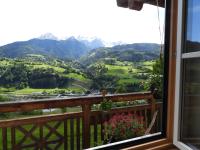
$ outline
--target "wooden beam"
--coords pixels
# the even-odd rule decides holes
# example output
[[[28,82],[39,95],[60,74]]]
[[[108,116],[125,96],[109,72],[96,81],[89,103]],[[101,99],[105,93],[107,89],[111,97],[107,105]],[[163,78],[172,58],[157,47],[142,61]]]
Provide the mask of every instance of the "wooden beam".
[[[165,0],[117,0],[117,5],[120,7],[128,8],[133,10],[137,10],[140,11],[145,3],[148,4],[157,6],[161,7],[165,7]]]
[[[170,30],[170,40],[169,57],[169,71],[168,69],[169,74],[168,79],[168,99],[167,122],[167,136],[168,138],[172,143],[173,139],[173,127],[174,117],[174,113],[175,107],[174,109],[175,96],[176,70],[176,49],[177,43],[176,45],[177,39],[177,29],[178,11],[178,2],[177,0],[173,0],[172,2],[171,0],[171,9],[170,13],[171,17]]]
[[[161,7],[165,7],[165,0],[142,0],[143,2],[144,3],[153,5]]]
[[[117,0],[117,5],[120,7],[128,8],[128,0]]]
[[[129,9],[131,9],[139,11],[141,10],[143,6],[143,2],[142,1],[134,0],[128,0],[128,5]]]
[[[80,106],[83,104],[99,104],[103,99],[103,97],[101,96],[84,96],[82,97],[68,98],[52,99],[40,100],[12,102],[4,103],[0,103],[0,113],[11,112],[29,111],[34,110],[42,109],[59,108],[67,107]],[[132,93],[120,94],[104,96],[108,99],[110,99],[114,102],[127,101],[131,101],[143,99],[151,99],[153,96],[151,92],[140,92],[136,93]]]
[[[155,147],[169,143],[170,142],[166,139],[162,139],[158,140],[146,143],[142,144],[127,148],[122,149],[124,150],[145,150]]]

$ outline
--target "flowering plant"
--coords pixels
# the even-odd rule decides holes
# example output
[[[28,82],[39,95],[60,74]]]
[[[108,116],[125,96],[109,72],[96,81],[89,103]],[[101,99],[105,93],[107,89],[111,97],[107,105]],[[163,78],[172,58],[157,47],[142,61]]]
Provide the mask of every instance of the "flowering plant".
[[[123,140],[140,136],[144,135],[145,130],[144,128],[143,117],[134,116],[133,114],[120,114],[118,115],[114,115],[111,119],[104,123],[104,127],[105,141],[103,142],[107,143],[119,141]]]

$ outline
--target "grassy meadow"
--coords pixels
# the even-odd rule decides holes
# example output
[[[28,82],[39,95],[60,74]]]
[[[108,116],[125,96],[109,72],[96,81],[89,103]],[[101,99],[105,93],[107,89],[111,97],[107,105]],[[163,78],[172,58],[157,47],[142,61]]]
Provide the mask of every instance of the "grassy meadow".
[[[39,69],[43,68],[44,69],[51,69],[57,74],[64,77],[68,78],[72,80],[70,84],[66,87],[58,88],[60,87],[54,88],[37,88],[27,87],[20,89],[18,89],[14,87],[5,87],[1,86],[0,89],[0,94],[17,95],[29,95],[34,94],[34,95],[43,93],[48,93],[48,95],[54,95],[62,93],[85,93],[90,87],[92,80],[86,76],[88,75],[79,69],[76,69],[69,66],[69,64],[57,62],[55,59],[54,62],[48,63],[50,62],[33,61],[29,61],[28,63],[24,63],[25,62],[25,60],[21,60],[16,63],[22,63],[26,64],[24,65],[30,70]],[[108,64],[104,63],[105,67],[107,70],[104,74],[108,76],[113,76],[117,78],[116,85],[119,86],[123,86],[127,84],[134,83],[141,83],[145,82],[146,78],[144,77],[146,73],[150,70],[152,70],[152,66],[154,63],[154,61],[134,62],[128,62],[116,61],[115,64]],[[7,67],[15,63],[12,59],[2,59],[4,60],[0,60],[0,66],[2,66]],[[71,68],[71,71],[66,71],[66,67]]]

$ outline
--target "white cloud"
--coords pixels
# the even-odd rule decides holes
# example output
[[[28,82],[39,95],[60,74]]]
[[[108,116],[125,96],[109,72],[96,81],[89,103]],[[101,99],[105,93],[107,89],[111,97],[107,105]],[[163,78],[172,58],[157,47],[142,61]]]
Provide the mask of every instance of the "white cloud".
[[[157,8],[153,6],[148,5],[144,5],[143,10],[139,12],[127,9],[117,7],[116,0],[16,0],[0,0],[0,45],[12,42],[14,41],[25,40],[38,36],[47,32],[50,32],[54,34],[59,37],[74,36],[82,35],[83,36],[96,36],[101,38],[107,41],[122,41],[131,43],[136,42],[160,42],[159,38],[159,34],[157,16]],[[162,8],[161,13],[162,21],[164,17],[164,12]]]

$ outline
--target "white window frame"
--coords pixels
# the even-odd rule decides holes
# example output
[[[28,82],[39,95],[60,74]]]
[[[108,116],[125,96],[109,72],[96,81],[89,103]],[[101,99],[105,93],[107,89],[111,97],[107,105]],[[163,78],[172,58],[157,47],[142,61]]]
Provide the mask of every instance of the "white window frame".
[[[183,150],[192,150],[192,148],[180,141],[180,121],[181,101],[181,78],[182,72],[181,67],[181,63],[183,59],[192,58],[200,58],[200,51],[196,52],[182,53],[183,46],[182,48],[183,42],[182,38],[184,34],[183,33],[183,16],[184,16],[183,14],[185,10],[183,10],[183,1],[186,1],[184,0],[178,0],[178,15],[177,34],[177,41],[176,54],[177,52],[176,59],[176,78],[175,97],[175,101],[174,120],[174,127],[173,144],[176,146],[180,149]]]

